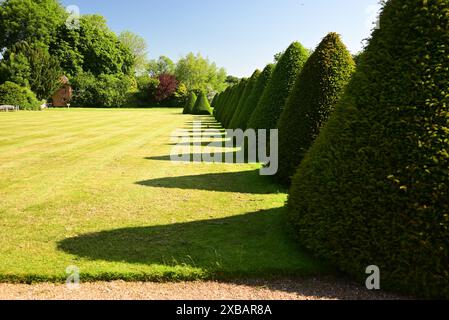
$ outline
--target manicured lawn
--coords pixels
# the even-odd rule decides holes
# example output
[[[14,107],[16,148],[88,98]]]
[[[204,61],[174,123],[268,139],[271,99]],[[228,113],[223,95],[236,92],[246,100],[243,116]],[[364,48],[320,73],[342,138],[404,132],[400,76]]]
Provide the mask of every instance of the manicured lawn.
[[[302,253],[290,236],[285,221],[284,203],[287,194],[268,178],[259,176],[257,165],[249,164],[172,163],[168,158],[171,149],[170,134],[177,128],[188,128],[196,117],[180,115],[180,110],[161,109],[145,110],[123,110],[74,109],[38,112],[0,113],[0,281],[65,281],[67,265],[75,265],[80,268],[82,280],[170,280],[212,278],[288,276],[331,272],[328,268]]]

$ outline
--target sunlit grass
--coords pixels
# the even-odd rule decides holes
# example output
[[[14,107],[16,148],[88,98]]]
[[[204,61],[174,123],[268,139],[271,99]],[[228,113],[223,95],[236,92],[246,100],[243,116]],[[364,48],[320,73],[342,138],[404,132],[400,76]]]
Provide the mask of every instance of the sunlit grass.
[[[144,110],[123,110],[74,109],[0,114],[0,281],[60,281],[66,278],[65,269],[72,264],[80,268],[82,280],[189,280],[207,278],[258,277],[315,274],[330,270],[303,254],[292,239],[285,221],[284,204],[287,194],[267,177],[262,177],[257,173],[258,165],[244,164],[172,163],[168,158],[171,149],[170,136],[175,129],[189,128],[194,117],[181,115],[179,110],[162,109]]]

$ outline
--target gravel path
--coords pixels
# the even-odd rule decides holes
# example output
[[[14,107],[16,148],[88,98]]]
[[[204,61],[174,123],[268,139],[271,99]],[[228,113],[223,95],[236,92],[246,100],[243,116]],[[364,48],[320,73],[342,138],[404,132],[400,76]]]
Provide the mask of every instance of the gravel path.
[[[338,299],[347,300],[362,299],[366,300],[387,299],[401,299],[397,296],[381,292],[369,291],[357,285],[337,280],[311,278],[313,279],[268,281],[256,280],[230,283],[222,282],[192,282],[170,283],[128,283],[120,281],[110,282],[82,283],[78,289],[68,289],[66,285],[44,283],[32,285],[16,284],[0,284],[0,300],[18,300],[28,299],[72,300],[295,300]]]

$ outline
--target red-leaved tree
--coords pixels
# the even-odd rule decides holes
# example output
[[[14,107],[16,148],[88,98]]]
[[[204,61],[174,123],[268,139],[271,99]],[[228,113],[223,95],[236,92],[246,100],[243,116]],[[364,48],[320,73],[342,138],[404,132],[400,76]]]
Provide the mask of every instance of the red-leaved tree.
[[[175,76],[168,74],[162,74],[158,76],[159,84],[156,90],[155,97],[156,101],[160,102],[165,100],[173,96],[177,89],[179,83]]]

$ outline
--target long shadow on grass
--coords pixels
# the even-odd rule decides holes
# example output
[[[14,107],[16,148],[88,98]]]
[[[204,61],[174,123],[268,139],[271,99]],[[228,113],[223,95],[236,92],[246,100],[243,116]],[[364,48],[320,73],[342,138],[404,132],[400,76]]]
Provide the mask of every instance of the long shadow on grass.
[[[203,125],[200,127],[192,127],[192,126],[188,128],[185,127],[177,129],[180,131],[191,133],[205,133],[203,134],[210,133],[214,133],[216,132],[222,134],[226,133],[226,129],[223,128],[218,126]]]
[[[161,188],[185,189],[194,190],[202,190],[224,192],[242,193],[249,194],[270,194],[274,193],[285,192],[280,186],[272,182],[271,177],[261,176],[258,169],[253,171],[219,173],[174,177],[168,177],[137,182],[136,184],[143,186]]]
[[[236,275],[297,275],[315,273],[320,270],[320,266],[313,260],[299,250],[290,233],[286,231],[285,208],[277,208],[228,218],[167,225],[119,229],[81,235],[76,237],[63,240],[58,243],[58,249],[70,254],[83,258],[113,262],[122,262],[147,265],[188,266],[202,269],[207,275],[214,276],[221,275],[225,276]]]
[[[173,162],[199,163],[219,163],[242,164],[247,164],[249,163],[254,164],[259,162],[253,161],[248,161],[246,155],[243,159],[237,158],[238,153],[237,151],[225,152],[211,150],[209,155],[207,152],[202,153],[178,154],[175,158],[180,157],[181,160]],[[172,161],[171,155],[164,155],[166,156],[160,156],[146,157],[145,160],[160,161]],[[218,142],[214,142],[214,145],[211,145],[211,142],[206,143],[205,146],[210,146],[218,148],[224,146],[225,142],[220,141]],[[179,146],[192,146],[192,144],[179,144]],[[199,145],[204,144],[201,142],[196,144]]]
[[[225,147],[226,140],[220,140],[212,141],[208,140],[210,141],[196,141],[194,142],[196,146],[209,147],[217,147],[217,148],[221,147]],[[171,143],[165,145],[172,146],[193,146],[193,142],[184,142],[182,143]],[[148,159],[149,160],[151,160],[150,156]],[[163,157],[164,159],[167,157]]]

